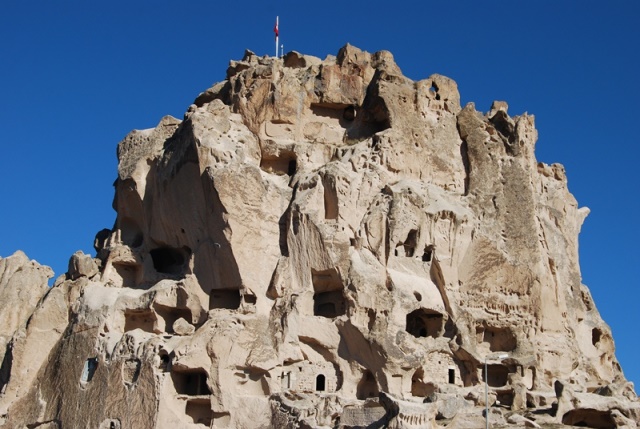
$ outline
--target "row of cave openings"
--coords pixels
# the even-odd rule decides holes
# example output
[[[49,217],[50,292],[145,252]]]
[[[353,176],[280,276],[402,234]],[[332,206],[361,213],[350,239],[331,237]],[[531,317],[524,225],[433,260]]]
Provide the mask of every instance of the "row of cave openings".
[[[312,281],[314,289],[314,315],[332,318],[345,314],[346,308],[342,282],[335,270],[316,271],[312,269]],[[153,249],[149,252],[156,272],[175,278],[183,277],[187,269],[188,262],[191,256],[191,251],[188,247],[176,248],[166,246]],[[255,304],[257,300],[255,295],[241,293],[240,289],[215,289],[210,292],[209,309],[227,309],[236,310],[240,308],[243,300],[248,304]],[[395,256],[417,257],[417,230],[410,231],[405,241],[398,244],[395,250]],[[137,285],[137,267],[118,263],[113,266],[123,279],[124,284],[130,286]],[[335,192],[335,186],[331,187],[325,186],[325,211],[328,217],[333,219],[337,218],[337,196]],[[141,244],[141,234],[130,232],[137,230],[133,227],[133,223],[125,218],[122,222],[123,230],[122,238],[124,242],[134,247]],[[431,262],[434,252],[434,245],[426,245],[419,257],[424,262]],[[418,332],[415,336],[434,336],[434,329],[422,327],[420,328],[406,328],[412,330],[419,329],[422,333]],[[433,316],[421,316],[417,318],[427,319]],[[327,189],[331,190],[330,195],[326,195]],[[434,323],[427,323],[430,327]]]
[[[176,393],[180,397],[196,403],[208,402],[211,392],[207,383],[208,374],[203,369],[195,368],[185,369],[173,367],[168,353],[164,352],[159,355],[158,369],[165,373],[169,373]],[[379,385],[373,373],[366,369],[356,387],[356,398],[362,400],[378,396],[380,392]],[[122,378],[125,385],[130,386],[136,383],[139,377],[141,369],[141,361],[136,358],[128,358],[122,364]],[[315,392],[328,392],[340,390],[342,382],[338,371],[337,380],[331,382],[331,387],[326,375],[322,373],[316,374],[314,388]],[[97,356],[86,359],[81,376],[81,383],[85,385],[92,381],[100,363]],[[426,386],[420,382],[424,377],[424,369],[418,369],[412,377],[412,393],[416,396],[426,396],[430,386],[435,389],[435,385]],[[283,387],[287,390],[292,388],[291,381],[291,372],[283,375],[284,382]],[[454,385],[456,377],[455,369],[450,367],[448,371],[448,382]],[[309,385],[301,390],[310,390]],[[268,388],[264,393],[268,395]]]
[[[136,329],[140,329],[146,332],[160,334],[174,334],[174,323],[179,319],[183,319],[197,327],[199,325],[193,322],[193,316],[192,311],[188,308],[178,308],[162,305],[155,303],[152,308],[140,309],[129,309],[124,311],[124,332],[128,332]],[[254,305],[257,301],[255,295],[247,294],[241,295],[240,290],[235,289],[233,290],[214,290],[210,292],[210,296],[209,309],[224,309],[235,310],[239,309],[242,303]]]
[[[201,369],[182,369],[172,368],[170,357],[166,352],[160,355],[159,369],[170,374],[173,386],[178,397],[185,400],[185,413],[194,423],[209,426],[215,418],[225,418],[224,413],[215,413],[211,411],[210,400],[211,392],[207,383],[207,373]],[[437,390],[437,384],[423,380],[428,377],[423,368],[418,368],[414,373],[411,380],[411,394],[416,397],[430,398]],[[582,426],[579,421],[583,420],[591,422],[585,426],[601,428],[616,427],[607,425],[609,416],[605,413],[585,415],[577,412],[563,415],[563,423]],[[375,377],[371,371],[365,370],[356,388],[356,399],[363,400],[379,396],[380,390]],[[483,371],[483,378],[489,386],[500,388],[507,384],[510,369],[503,365],[488,365],[488,375]],[[126,385],[135,384],[140,373],[140,360],[132,358],[125,361],[122,367],[123,380]],[[92,380],[98,366],[98,357],[93,357],[86,360],[81,377],[81,381],[84,386]],[[514,395],[511,389],[496,389],[498,403],[508,407],[513,404]],[[315,376],[314,389],[318,393],[328,392],[328,381],[325,374],[320,373]],[[101,424],[99,428],[120,429],[120,420],[108,419]],[[448,384],[456,384],[456,369],[450,366],[447,371]],[[289,375],[285,388],[291,388]],[[339,389],[341,385],[337,385],[334,391]]]
[[[153,249],[149,252],[155,271],[158,273],[174,279],[184,278],[187,271],[189,261],[191,257],[191,251],[188,247],[176,248],[166,246]],[[256,304],[257,300],[256,296],[248,293],[242,294],[240,289],[236,288],[230,289],[212,289],[209,295],[209,309],[227,309],[238,310],[243,302],[250,305]],[[137,283],[138,267],[133,265],[114,263],[114,267],[119,275],[123,278],[123,284],[129,287],[134,287]],[[126,240],[123,232],[123,243],[133,245],[139,242],[137,238]],[[181,316],[177,316],[172,318],[175,320]],[[190,320],[186,316],[185,320]],[[168,322],[166,326],[171,326]]]
[[[334,318],[346,314],[347,302],[344,287],[339,275],[336,270],[326,270],[320,271],[312,270],[312,281],[314,292],[313,299],[314,303],[313,307],[314,315],[329,318]],[[456,329],[453,321],[442,313],[433,309],[420,308],[406,314],[406,331],[416,338],[429,337],[437,338],[443,336],[451,339],[455,335]],[[417,301],[422,301],[422,295],[415,291],[414,295]],[[375,313],[370,317],[375,319]]]
[[[210,402],[211,392],[207,383],[208,374],[203,370],[198,368],[181,369],[173,367],[168,353],[162,351],[159,356],[158,369],[164,373],[170,374],[172,384],[179,399],[185,400],[185,414],[191,418],[193,422],[209,426],[214,416],[211,411]],[[125,386],[130,387],[136,384],[141,372],[141,361],[136,358],[130,358],[122,361],[122,381]],[[93,380],[99,365],[99,357],[86,358],[80,380],[81,386],[85,387]]]
[[[177,394],[187,396],[211,396],[207,383],[207,373],[201,369],[179,369],[172,366],[170,356],[164,352],[160,357],[158,368],[163,372],[170,372],[173,385]],[[509,366],[501,364],[491,364],[487,366],[488,376],[482,369],[483,378],[491,387],[502,387],[507,384],[509,373],[513,372]],[[361,399],[377,396],[379,392],[378,384],[372,372],[365,370],[358,384],[356,398]],[[131,385],[136,383],[140,374],[141,362],[138,358],[131,358],[124,361],[122,367],[122,377],[124,385]],[[423,368],[418,368],[412,377],[412,395],[417,396],[425,396],[430,387],[435,387],[434,383],[422,383],[425,376]],[[91,382],[98,368],[98,357],[92,357],[85,360],[80,382],[84,384]],[[314,391],[323,392],[327,390],[327,377],[321,373],[316,375]],[[449,384],[456,384],[456,369],[450,365],[447,370],[446,378]],[[282,376],[287,379],[285,388],[291,388],[290,372],[288,377]],[[339,376],[335,390],[339,390],[341,383]]]
[[[346,314],[347,304],[344,287],[336,269],[320,271],[312,270],[311,275],[314,292],[313,299],[313,312],[315,316],[333,318]],[[454,323],[450,318],[435,310],[426,308],[420,308],[406,314],[406,332],[417,338],[431,337],[436,338],[443,336],[453,339],[456,329]],[[163,318],[167,333],[171,333],[172,324],[180,317],[188,321],[193,320],[189,309],[178,309],[155,305],[154,310],[138,311],[132,310],[125,312],[125,332],[138,328],[148,332],[153,332],[157,317]],[[490,351],[514,351],[517,345],[517,340],[510,329],[493,327],[485,324],[477,327],[476,332],[478,344],[487,343]],[[225,290],[211,290],[209,308],[238,309],[243,301],[249,304],[256,304],[255,295],[241,295],[241,291],[237,289]],[[186,256],[182,250],[168,248],[161,248],[150,251],[156,268],[160,272],[174,273],[187,262]],[[416,231],[412,229],[403,245],[406,256],[413,256],[411,251],[416,240]],[[592,332],[592,340],[594,347],[599,344],[603,335],[601,330],[594,328]],[[422,259],[431,260],[432,246],[425,251]],[[421,301],[421,295],[415,291],[416,300]]]
[[[208,377],[207,372],[200,368],[188,368],[174,367],[171,362],[171,357],[167,352],[161,351],[157,365],[159,370],[170,375],[171,381],[178,398],[185,403],[185,413],[194,423],[210,425],[217,415],[211,412],[210,402],[212,393],[207,383]],[[455,366],[442,366],[442,362],[436,362],[441,370],[446,370],[446,374],[427,374],[424,368],[418,368],[413,374],[411,380],[411,394],[416,397],[430,398],[436,391],[438,384],[446,381],[450,384],[456,384],[458,380]],[[380,396],[380,388],[375,376],[370,370],[364,370],[356,388],[356,399],[363,400]],[[483,377],[489,386],[497,388],[504,387],[508,382],[509,374],[515,369],[500,364],[488,365],[488,374],[483,373]],[[302,390],[313,390],[318,393],[332,393],[340,390],[342,383],[340,372],[336,371],[337,380],[330,380],[328,376],[321,372],[315,374],[312,388],[303,386]],[[141,369],[141,361],[136,358],[125,359],[122,365],[122,377],[125,385],[130,386],[136,383],[139,377]],[[81,383],[84,387],[94,378],[99,362],[97,357],[93,357],[86,360],[81,377]],[[509,389],[498,389],[496,393],[501,404],[508,406],[513,403],[513,391]],[[286,378],[283,372],[283,388],[287,390],[292,389],[290,371]],[[428,379],[438,377],[438,382],[428,381]],[[262,393],[269,395],[268,387]]]
[[[346,302],[343,285],[339,275],[336,270],[312,271],[312,281],[314,292],[314,315],[333,318],[346,314]],[[176,275],[183,272],[186,261],[185,251],[171,248],[161,248],[150,251],[155,269],[161,273]],[[210,292],[209,309],[226,309],[235,310],[239,309],[244,300],[245,304],[256,305],[257,297],[251,294],[242,294],[240,289],[215,289]],[[442,319],[441,313],[425,311],[416,313],[407,318],[408,325],[407,329],[417,337],[422,336],[435,336],[440,329],[435,327]],[[180,316],[190,321],[190,314],[188,310],[168,309],[161,308],[161,316],[167,320],[167,327]],[[131,317],[127,317],[128,323],[132,326],[140,323],[134,312],[129,312]],[[430,260],[431,250],[422,257]],[[151,331],[150,327],[140,326],[143,330]],[[153,323],[148,317],[146,324]],[[418,293],[417,299],[422,300]]]
[[[162,305],[155,303],[152,308],[142,309],[129,309],[124,312],[124,332],[128,332],[136,329],[140,329],[146,332],[153,333],[163,333],[174,334],[173,326],[176,321],[181,318],[193,325],[193,318],[192,311],[188,308],[178,308]],[[210,292],[209,309],[222,309],[235,310],[239,309],[242,303],[255,305],[257,301],[256,295],[248,294],[241,295],[240,290],[235,289],[231,290],[214,290]],[[157,326],[164,326],[164,330],[159,330]]]
[[[334,269],[320,271],[312,270],[311,275],[314,292],[313,299],[313,315],[328,318],[334,318],[346,314],[347,304],[344,287],[339,273]],[[417,338],[431,337],[436,338],[443,336],[451,339],[455,334],[456,328],[452,320],[440,312],[433,309],[419,308],[406,315],[406,332]],[[146,310],[140,311],[130,310],[125,313],[125,332],[138,328],[148,332],[153,332],[157,317],[163,318],[167,333],[171,333],[171,327],[178,318],[183,318],[188,321],[192,320],[190,309],[179,309],[155,305],[153,310]],[[512,331],[508,328],[497,328],[485,324],[477,327],[476,332],[478,344],[487,343],[491,352],[500,351],[514,351],[517,345],[516,339]],[[241,296],[241,291],[237,289],[217,289],[210,292],[209,308],[229,309],[233,310],[238,309],[243,301],[248,304],[255,304],[257,299],[254,295],[246,294]],[[603,335],[601,330],[593,328],[592,339],[594,347],[598,345]],[[155,261],[175,261],[180,259],[160,252],[161,257],[156,256]],[[422,296],[416,291],[414,295],[417,301],[422,301]]]
[[[282,391],[291,391],[325,393],[334,393],[341,390],[343,382],[341,372],[337,369],[329,374],[325,374],[326,367],[324,370],[320,369],[315,374],[312,368],[312,378],[305,377],[303,373],[300,380],[294,381],[292,371],[283,372],[281,377],[282,381]],[[356,386],[356,399],[363,400],[378,396],[380,392],[378,384],[375,377],[372,372],[368,370],[364,370],[361,377]],[[303,368],[297,367],[302,374]]]
[[[378,397],[380,392],[379,385],[373,373],[369,370],[365,370],[356,387],[356,398],[359,400],[365,400],[371,398]],[[430,397],[437,389],[436,382],[424,382],[425,374],[424,369],[420,368],[414,372],[411,381],[411,394],[416,397]],[[327,389],[327,377],[323,374],[317,374],[315,378],[315,391],[319,393],[328,392],[332,392],[332,389]],[[445,375],[447,384],[456,384],[456,369],[453,367],[448,367]],[[290,388],[289,384],[287,387]]]
[[[160,354],[159,368],[162,372],[170,374],[171,381],[178,398],[185,401],[185,413],[195,424],[203,424],[208,427],[216,415],[212,412],[210,402],[210,397],[212,393],[207,383],[208,376],[205,370],[201,368],[189,368],[173,367],[171,357],[168,353],[162,351]]]
[[[141,369],[141,361],[136,358],[130,358],[125,360],[124,361],[122,367],[122,377],[123,383],[127,386],[133,385],[137,382]],[[85,386],[88,383],[92,381],[99,365],[99,360],[97,356],[88,358],[85,360],[80,379],[81,385]]]

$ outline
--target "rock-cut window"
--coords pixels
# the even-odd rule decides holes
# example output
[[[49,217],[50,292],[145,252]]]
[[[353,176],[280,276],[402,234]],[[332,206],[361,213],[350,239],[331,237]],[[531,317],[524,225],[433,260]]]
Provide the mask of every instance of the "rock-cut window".
[[[90,382],[93,377],[98,365],[98,361],[97,356],[93,358],[88,358],[85,362],[83,370],[81,377],[81,382]]]
[[[325,391],[325,377],[323,374],[319,374],[316,378],[316,391]]]

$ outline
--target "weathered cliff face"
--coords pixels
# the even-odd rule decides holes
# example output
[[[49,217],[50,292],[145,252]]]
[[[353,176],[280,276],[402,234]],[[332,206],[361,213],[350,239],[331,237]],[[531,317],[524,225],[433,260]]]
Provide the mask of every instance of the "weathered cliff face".
[[[0,414],[7,427],[167,428],[346,427],[483,427],[484,385],[489,384],[490,417],[496,425],[572,424],[600,428],[637,426],[640,404],[615,359],[613,340],[579,275],[577,236],[588,209],[580,207],[569,192],[563,167],[538,163],[533,153],[537,135],[532,116],[509,117],[506,103],[496,102],[485,115],[470,104],[461,109],[456,83],[438,74],[417,82],[404,77],[388,51],[369,54],[347,45],[336,56],[322,60],[293,52],[280,59],[245,54],[243,60],[231,62],[226,79],[200,95],[181,120],[165,116],[155,129],[131,132],[118,146],[119,169],[114,202],[116,225],[96,236],[97,259],[77,252],[71,259],[69,270],[48,292],[44,279],[15,280],[9,258],[0,260],[0,294],[38,285],[40,292],[17,301],[32,303],[16,315],[3,307],[2,318],[13,323],[0,333],[5,358],[1,374]]]

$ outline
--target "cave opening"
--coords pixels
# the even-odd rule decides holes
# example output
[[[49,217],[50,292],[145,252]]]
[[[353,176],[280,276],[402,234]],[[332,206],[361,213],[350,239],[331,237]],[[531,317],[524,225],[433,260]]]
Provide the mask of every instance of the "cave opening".
[[[491,364],[486,366],[487,371],[485,372],[483,367],[483,376],[484,380],[489,386],[494,387],[503,387],[507,384],[508,380],[509,370],[507,366],[500,364]]]
[[[564,414],[562,418],[562,423],[565,425],[570,425],[580,427],[585,427],[599,429],[613,429],[619,427],[612,416],[610,411],[604,411],[586,408],[580,408],[571,410]]]
[[[209,309],[221,309],[238,310],[241,304],[242,297],[239,289],[215,289],[210,292],[209,305]],[[251,301],[250,295],[245,295],[245,298],[249,301]]]
[[[276,154],[269,154],[263,153],[263,155],[260,164],[260,168],[264,171],[268,173],[282,176],[286,175],[291,176],[295,175],[297,171],[297,159],[296,155],[293,151],[281,150]]]
[[[378,397],[379,393],[378,385],[374,375],[367,369],[363,374],[361,379],[358,384],[356,394],[357,399],[362,400],[373,397]]]
[[[185,271],[185,268],[188,258],[185,251],[170,247],[161,247],[151,250],[150,253],[154,268],[159,273],[173,275],[183,275]]]
[[[596,347],[599,343],[602,337],[602,332],[601,330],[597,328],[593,328],[592,331],[592,344]]]
[[[96,357],[86,359],[81,376],[81,382],[90,382],[94,376],[96,370],[98,366],[98,358]]]
[[[339,290],[340,291],[333,291],[318,293],[314,294],[314,316],[321,316],[327,318],[334,318],[345,314],[345,300],[343,295],[343,291]]]
[[[210,401],[203,402],[198,400],[188,400],[186,404],[185,410],[185,414],[190,417],[195,424],[204,425],[209,428],[213,419],[213,413],[211,409]]]
[[[435,338],[440,337],[444,323],[444,316],[440,313],[434,310],[421,308],[409,313],[406,317],[406,331],[417,338],[424,337],[431,337]]]
[[[318,374],[316,378],[316,386],[315,390],[318,391],[325,391],[325,384],[326,380],[324,375],[322,374]]]
[[[320,316],[328,318],[334,318],[345,314],[347,305],[344,293],[344,287],[339,274],[336,269],[317,271],[312,269],[311,275],[314,293],[313,300],[313,311],[315,316]]]
[[[141,310],[132,309],[124,311],[125,323],[124,330],[126,333],[135,329],[139,329],[153,334],[157,319],[155,313],[149,309]]]
[[[161,318],[161,322],[164,322],[164,332],[171,334],[175,333],[174,332],[173,325],[178,319],[182,318],[189,323],[193,323],[193,319],[192,314],[190,309],[186,308],[180,308],[170,307],[158,304],[154,304],[154,308],[157,315]]]
[[[395,249],[395,256],[413,257],[416,249],[418,237],[418,232],[415,228],[409,231],[409,232],[405,241],[398,243]]]
[[[2,392],[6,384],[8,384],[10,379],[13,360],[13,350],[12,343],[8,343],[5,348],[5,352],[2,363],[0,367],[0,392]]]
[[[476,328],[476,332],[478,343],[485,343],[489,346],[489,350],[493,352],[504,351],[514,351],[517,347],[517,339],[510,327],[498,327],[482,325],[477,327]]]
[[[421,258],[423,262],[431,262],[433,256],[434,246],[432,245],[430,245],[425,247],[423,254]]]
[[[192,369],[188,370],[172,370],[171,375],[174,387],[177,393],[183,395],[196,396],[207,395],[211,394],[207,384],[207,373],[203,370]]]
[[[330,220],[334,220],[338,218],[339,210],[339,203],[335,180],[335,178],[330,176],[325,176],[323,179],[323,188],[325,219]]]
[[[291,176],[295,175],[295,174],[297,170],[297,161],[294,157],[294,159],[289,160],[287,170],[287,175]]]

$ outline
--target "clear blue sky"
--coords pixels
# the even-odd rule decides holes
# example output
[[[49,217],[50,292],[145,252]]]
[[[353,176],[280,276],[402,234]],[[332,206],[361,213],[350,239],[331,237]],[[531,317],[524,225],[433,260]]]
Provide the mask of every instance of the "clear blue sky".
[[[286,51],[295,50],[324,58],[348,42],[368,51],[391,50],[405,75],[417,80],[438,72],[457,80],[463,103],[474,101],[478,110],[487,111],[493,99],[508,101],[511,114],[534,113],[539,133],[537,158],[547,163],[559,162],[566,166],[570,188],[580,205],[592,209],[579,238],[583,282],[590,287],[603,318],[611,325],[624,372],[630,380],[640,383],[639,346],[640,244],[638,174],[640,99],[640,1],[625,1],[414,1],[195,1],[4,1],[0,13],[0,179],[2,186],[0,213],[0,256],[8,256],[18,249],[61,274],[65,272],[69,256],[78,249],[93,253],[92,243],[96,231],[113,225],[116,216],[111,207],[116,169],[116,145],[130,130],[154,127],[165,114],[180,118],[198,93],[224,78],[229,59],[240,59],[246,47],[261,55],[274,55],[273,28],[276,14],[280,15],[281,40]]]

